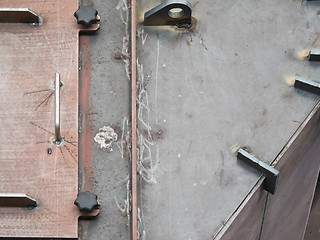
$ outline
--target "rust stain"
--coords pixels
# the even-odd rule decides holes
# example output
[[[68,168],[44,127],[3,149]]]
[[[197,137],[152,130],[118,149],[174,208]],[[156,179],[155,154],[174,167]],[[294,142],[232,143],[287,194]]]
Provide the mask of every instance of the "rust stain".
[[[81,113],[82,121],[81,132],[79,135],[79,165],[82,164],[83,168],[83,175],[81,180],[81,190],[92,190],[92,168],[91,145],[91,134],[93,123],[93,114],[88,114],[90,110],[89,107],[89,100],[91,73],[90,48],[90,40],[89,36],[80,36],[80,43],[81,59],[83,64],[81,68],[79,83],[80,81],[79,98],[79,108]]]

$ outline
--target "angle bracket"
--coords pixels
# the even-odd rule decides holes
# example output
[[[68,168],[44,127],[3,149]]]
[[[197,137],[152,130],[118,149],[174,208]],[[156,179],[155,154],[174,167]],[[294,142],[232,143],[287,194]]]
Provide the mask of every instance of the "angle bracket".
[[[184,0],[167,0],[167,1],[159,5],[145,13],[144,18],[144,26],[152,26],[171,25],[175,25],[179,27],[183,27],[190,28],[191,26],[192,6],[188,1]]]

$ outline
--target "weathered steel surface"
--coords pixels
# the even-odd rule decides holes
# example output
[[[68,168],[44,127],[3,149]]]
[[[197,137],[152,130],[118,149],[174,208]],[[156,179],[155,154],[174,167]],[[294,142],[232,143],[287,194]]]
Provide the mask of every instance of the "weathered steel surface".
[[[39,200],[39,206],[31,211],[23,208],[0,208],[0,237],[53,237],[76,238],[78,234],[78,221],[79,211],[73,203],[76,198],[78,190],[78,41],[79,29],[73,14],[78,8],[78,0],[40,1],[14,0],[16,1],[0,1],[0,7],[10,7],[29,8],[40,14],[44,20],[43,26],[35,27],[24,24],[0,24],[0,102],[1,135],[0,154],[0,193],[25,193]],[[63,83],[61,90],[61,134],[65,139],[64,143],[58,147],[51,141],[54,137],[54,81],[56,72],[59,72]]]
[[[305,235],[304,240],[311,240],[320,239],[320,224],[319,226],[320,220],[320,184],[318,184],[317,190],[316,190],[311,210]]]
[[[318,46],[316,30],[320,20],[317,16],[315,6],[295,1],[256,1],[252,0],[238,1],[226,0],[213,3],[211,0],[191,0],[193,17],[199,21],[194,30],[184,31],[171,27],[153,27],[139,26],[138,53],[141,89],[138,93],[138,131],[138,147],[142,150],[137,162],[141,164],[143,178],[141,200],[142,217],[146,234],[150,239],[208,239],[212,238],[248,193],[260,175],[243,164],[237,162],[236,157],[230,150],[233,146],[247,146],[268,164],[273,160],[320,98],[316,95],[290,87],[285,83],[286,76],[293,76],[298,73],[311,79],[316,79],[320,72],[319,65],[300,59],[296,56],[299,51],[312,49],[312,45]],[[142,0],[137,2],[141,23],[145,12],[161,2],[156,0]]]

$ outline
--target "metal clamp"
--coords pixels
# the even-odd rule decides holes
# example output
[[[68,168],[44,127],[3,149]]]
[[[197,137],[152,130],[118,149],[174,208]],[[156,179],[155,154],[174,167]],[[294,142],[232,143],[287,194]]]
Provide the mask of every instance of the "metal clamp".
[[[144,25],[149,26],[171,25],[175,25],[179,27],[187,27],[187,28],[191,27],[191,23],[192,9],[191,5],[188,1],[184,0],[168,0],[161,4],[145,13],[144,18]]]
[[[237,154],[237,158],[243,161],[260,172],[265,175],[264,185],[264,189],[273,195],[276,191],[278,183],[278,179],[280,172],[274,168],[263,162],[258,159],[243,149],[240,149]]]

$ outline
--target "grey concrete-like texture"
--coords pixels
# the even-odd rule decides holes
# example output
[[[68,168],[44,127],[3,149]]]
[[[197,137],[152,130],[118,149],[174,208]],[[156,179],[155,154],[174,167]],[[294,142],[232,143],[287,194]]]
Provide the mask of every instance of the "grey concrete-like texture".
[[[116,198],[121,209],[125,207],[126,188],[127,180],[130,170],[130,162],[125,143],[121,143],[122,132],[124,119],[129,118],[130,110],[130,83],[128,79],[125,75],[125,66],[123,62],[121,53],[123,45],[123,38],[125,35],[125,26],[120,17],[120,11],[116,8],[120,0],[111,0],[109,1],[93,1],[93,7],[98,10],[98,13],[101,18],[101,29],[94,35],[90,36],[91,70],[90,108],[90,114],[94,114],[94,136],[104,126],[111,126],[118,135],[118,139],[112,146],[113,152],[101,150],[98,144],[92,139],[93,192],[98,195],[101,206],[100,209],[100,215],[95,219],[90,221],[88,231],[82,239],[110,239],[129,240],[129,231],[127,213],[120,210],[116,203]],[[124,151],[123,158],[119,147],[124,146]]]
[[[139,125],[140,169],[143,179],[140,183],[140,203],[142,224],[146,239],[186,239],[199,240],[212,238],[257,181],[259,174],[238,161],[230,149],[235,145],[247,146],[266,162],[270,163],[314,106],[319,97],[290,87],[285,80],[293,76],[297,73],[309,79],[319,79],[320,68],[318,63],[310,63],[298,58],[301,51],[320,47],[318,28],[320,22],[317,12],[320,4],[297,1],[232,1],[192,0],[193,8],[193,16],[199,21],[196,29],[190,32],[179,32],[173,28],[157,27],[139,27],[138,49],[140,92],[139,97]],[[162,1],[137,0],[140,19],[144,12],[156,6]]]

